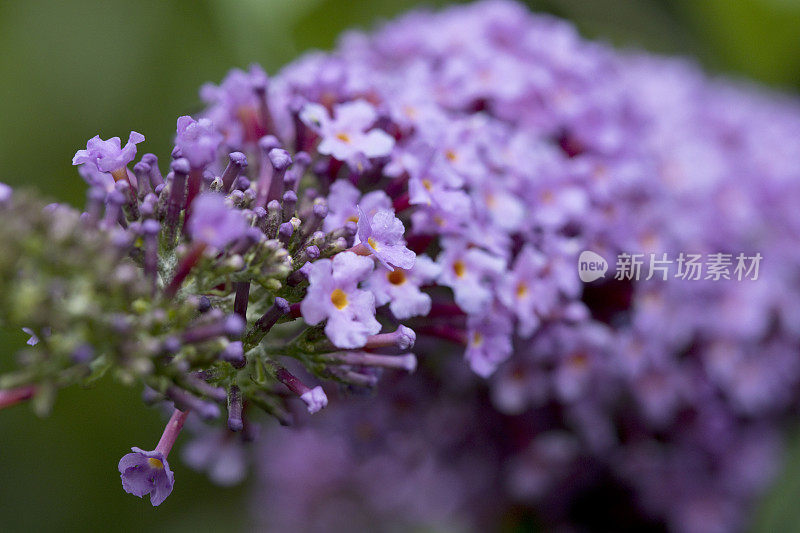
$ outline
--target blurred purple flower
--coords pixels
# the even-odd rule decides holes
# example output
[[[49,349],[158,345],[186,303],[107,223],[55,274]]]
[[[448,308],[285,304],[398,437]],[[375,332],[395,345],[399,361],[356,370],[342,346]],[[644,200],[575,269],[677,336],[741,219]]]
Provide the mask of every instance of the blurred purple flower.
[[[180,151],[179,157],[186,158],[193,169],[201,169],[217,160],[218,150],[224,138],[215,127],[211,120],[204,118],[195,121],[191,116],[183,116],[177,119],[177,135],[175,141],[175,145]]]
[[[188,231],[194,240],[221,250],[234,241],[243,237],[247,234],[249,226],[240,211],[228,207],[223,196],[215,193],[203,193],[193,202],[192,213],[188,223]]]

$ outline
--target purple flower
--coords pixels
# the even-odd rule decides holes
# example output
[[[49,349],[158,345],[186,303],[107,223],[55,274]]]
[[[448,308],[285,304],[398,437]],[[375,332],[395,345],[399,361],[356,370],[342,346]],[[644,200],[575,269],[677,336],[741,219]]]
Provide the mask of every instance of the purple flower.
[[[328,214],[323,223],[323,230],[329,232],[341,228],[349,221],[358,222],[359,218],[358,209],[359,205],[367,215],[372,216],[380,209],[391,209],[392,202],[388,195],[382,190],[371,191],[362,196],[360,191],[348,181],[339,179],[331,185],[327,201],[329,208]]]
[[[235,147],[241,147],[245,141],[254,143],[265,134],[265,125],[260,124],[258,90],[267,87],[269,80],[262,68],[257,65],[252,65],[247,72],[239,69],[232,70],[225,78],[219,86],[207,84],[202,87],[200,93],[202,99],[211,105],[205,114],[225,136],[228,144]]]
[[[114,173],[123,169],[134,159],[137,150],[135,145],[145,140],[144,136],[132,130],[126,146],[122,147],[120,137],[113,137],[107,140],[103,140],[98,136],[88,140],[86,150],[78,150],[72,160],[73,166],[91,162],[99,171]]]
[[[141,498],[149,493],[152,506],[158,506],[169,496],[172,491],[174,483],[174,475],[171,470],[164,454],[159,451],[145,451],[135,447],[131,447],[133,452],[123,456],[119,463],[118,467],[121,477],[124,490],[129,493]]]
[[[375,318],[375,306],[373,293],[358,289],[358,283],[366,278],[373,269],[374,263],[370,258],[359,256],[352,252],[341,252],[332,259],[316,260],[311,266],[309,273],[309,287],[306,295],[301,304],[301,312],[307,323],[314,325],[326,319],[325,333],[335,346],[342,348],[359,348],[366,344],[368,336],[379,332],[381,327]]]
[[[538,327],[541,321],[540,315],[549,311],[556,305],[558,294],[558,289],[550,279],[542,279],[546,270],[547,260],[542,254],[530,246],[525,246],[518,255],[514,263],[513,269],[507,275],[502,277],[498,295],[504,305],[516,315],[519,323],[519,334],[524,337],[530,337]]]
[[[483,312],[493,297],[492,280],[500,275],[505,270],[505,260],[475,247],[471,247],[461,240],[451,238],[442,240],[443,250],[437,261],[441,268],[441,273],[438,280],[441,285],[450,286],[453,290],[456,302],[466,313],[471,314]]]
[[[410,270],[414,265],[415,253],[407,248],[403,239],[405,229],[401,221],[396,217],[392,211],[385,209],[378,210],[372,217],[368,217],[359,207],[358,236],[362,245],[384,265],[387,269],[392,270],[396,267]]]
[[[474,205],[478,207],[478,211],[486,216],[493,226],[509,233],[514,233],[521,228],[526,219],[526,206],[506,185],[501,185],[496,182],[484,182],[481,187],[476,187],[473,191]]]
[[[512,323],[508,316],[500,308],[480,316],[471,316],[468,321],[467,346],[465,357],[474,372],[483,377],[489,377],[499,365],[511,356],[513,347],[511,341]]]
[[[0,182],[0,202],[6,202],[12,197],[13,191],[11,187],[4,183]]]
[[[31,337],[26,341],[26,344],[30,346],[34,346],[38,344],[39,342],[39,338],[31,328],[24,327],[23,326],[22,331]]]
[[[99,171],[95,164],[91,163],[80,164],[78,168],[78,172],[90,188],[97,189],[107,194],[111,193],[116,190],[115,187],[115,179],[111,174]]]
[[[174,145],[180,150],[180,156],[188,160],[192,168],[198,169],[203,168],[217,159],[217,152],[223,140],[222,134],[216,130],[211,120],[203,117],[196,122],[191,116],[181,116],[177,121],[177,134]]]
[[[222,195],[215,193],[203,193],[193,202],[192,213],[188,223],[188,230],[193,239],[218,249],[222,249],[232,242],[245,236],[250,228],[241,212],[228,207]]]
[[[306,104],[301,112],[300,117],[303,122],[319,134],[323,138],[317,150],[322,154],[330,155],[336,159],[347,163],[353,168],[360,168],[363,164],[363,158],[372,158],[390,155],[395,143],[394,139],[384,131],[379,129],[368,129],[376,122],[377,114],[372,105],[361,99],[334,106],[334,116],[333,120],[324,106],[314,103]]]
[[[420,286],[432,282],[440,274],[440,266],[424,255],[416,256],[415,264],[410,270],[398,269],[387,271],[383,269],[376,269],[366,281],[365,286],[371,290],[375,296],[376,304],[380,306],[389,303],[389,307],[393,315],[398,319],[405,319],[414,316],[426,316],[431,308],[431,297],[420,290]]]
[[[463,233],[470,223],[475,222],[472,218],[472,203],[468,195],[461,191],[447,191],[437,195],[438,200],[436,204],[414,211],[411,216],[412,226],[412,232],[421,234],[450,235]],[[487,235],[483,235],[488,238],[495,235]],[[494,232],[498,237],[500,232]]]
[[[197,435],[181,448],[181,459],[192,468],[199,471],[205,471],[211,480],[215,483],[222,486],[232,486],[242,481],[247,474],[248,470],[247,452],[242,437],[233,433],[226,428],[213,427],[203,424],[198,424]]]

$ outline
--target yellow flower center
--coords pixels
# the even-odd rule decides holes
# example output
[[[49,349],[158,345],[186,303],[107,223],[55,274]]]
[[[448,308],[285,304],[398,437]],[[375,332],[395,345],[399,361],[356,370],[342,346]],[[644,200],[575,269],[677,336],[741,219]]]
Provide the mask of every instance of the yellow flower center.
[[[331,301],[337,309],[342,310],[348,305],[348,301],[346,293],[338,288],[331,292]]]
[[[368,244],[376,251],[379,249],[377,241],[376,241],[371,237],[370,236],[367,240]]]
[[[519,282],[516,287],[516,291],[515,292],[517,297],[520,298],[524,297],[528,292],[528,286],[523,282]]]
[[[453,270],[457,277],[461,278],[464,277],[466,271],[466,267],[463,261],[459,260],[453,263]]]
[[[350,137],[347,133],[342,132],[335,134],[335,137],[345,143],[349,143],[351,142],[351,138]]]
[[[426,190],[430,191],[432,188],[432,184],[431,180],[427,179],[423,179],[422,182],[423,185]]]
[[[360,218],[356,215],[351,215],[345,220],[350,221],[351,221],[355,223],[358,223],[359,219]]]
[[[445,155],[448,160],[452,162],[455,162],[458,158],[458,156],[456,152],[451,149],[449,149],[445,151]]]
[[[483,341],[483,337],[481,333],[476,331],[473,335],[472,344],[475,346],[479,346],[481,345]]]
[[[400,269],[396,269],[388,273],[387,276],[388,281],[394,285],[401,285],[406,282],[406,277],[404,271]]]
[[[159,469],[163,469],[164,467],[163,462],[156,458],[148,458],[148,463],[152,468]]]

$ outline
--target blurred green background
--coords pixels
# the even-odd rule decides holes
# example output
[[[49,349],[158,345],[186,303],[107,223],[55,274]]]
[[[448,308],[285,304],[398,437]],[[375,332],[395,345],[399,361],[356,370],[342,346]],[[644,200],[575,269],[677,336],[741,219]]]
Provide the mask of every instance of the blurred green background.
[[[169,154],[177,116],[199,110],[198,88],[205,81],[219,82],[229,68],[259,62],[271,73],[309,48],[330,49],[342,29],[369,26],[421,4],[411,0],[140,0],[1,0],[0,11],[0,182],[37,188],[54,199],[81,206],[85,187],[70,163],[71,156],[93,135],[126,137],[132,128],[148,137],[139,152],[151,151],[163,158]],[[158,413],[141,405],[139,393],[106,381],[93,390],[64,390],[50,418],[36,419],[27,405],[0,412],[0,531],[140,531],[150,527],[163,531],[238,531],[248,528],[248,488],[220,489],[174,460],[177,482],[173,495],[158,509],[122,491],[115,464],[131,445],[153,447],[164,424]],[[530,6],[574,20],[585,34],[623,46],[697,57],[709,70],[754,79],[796,93],[800,84],[800,0],[531,0]],[[795,502],[800,491],[800,451],[792,454],[783,475],[762,506],[756,528],[765,531],[800,530],[800,512]],[[14,352],[26,339],[20,332],[0,331],[0,369],[9,366]],[[449,2],[428,1],[422,5],[438,6]]]

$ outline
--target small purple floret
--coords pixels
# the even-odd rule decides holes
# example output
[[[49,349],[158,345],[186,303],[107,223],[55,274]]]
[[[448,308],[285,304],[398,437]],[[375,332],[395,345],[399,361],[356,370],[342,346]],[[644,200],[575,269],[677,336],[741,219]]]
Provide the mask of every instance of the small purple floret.
[[[403,238],[405,229],[401,221],[390,210],[380,209],[371,217],[367,216],[359,206],[358,236],[362,244],[389,270],[396,268],[409,269],[413,268],[415,261],[415,254],[405,246]]]
[[[309,272],[310,285],[305,298],[301,303],[301,312],[307,323],[314,325],[326,319],[325,333],[334,345],[340,348],[358,348],[365,345],[368,336],[378,333],[381,327],[375,318],[374,297],[371,292],[358,289],[358,283],[368,276],[373,269],[373,261],[366,257],[359,256],[352,252],[342,252],[331,259],[323,259],[310,263]]]
[[[144,136],[132,130],[126,146],[122,147],[120,137],[113,137],[107,140],[103,140],[98,136],[88,140],[86,150],[78,150],[72,160],[72,165],[78,165],[86,163],[93,164],[100,172],[113,172],[127,166],[135,157],[137,150],[135,145],[145,140]]]
[[[141,498],[149,493],[152,506],[158,506],[169,496],[172,491],[174,483],[174,475],[170,468],[165,456],[160,451],[145,451],[133,446],[132,452],[122,457],[118,466],[124,490],[129,493]]]

